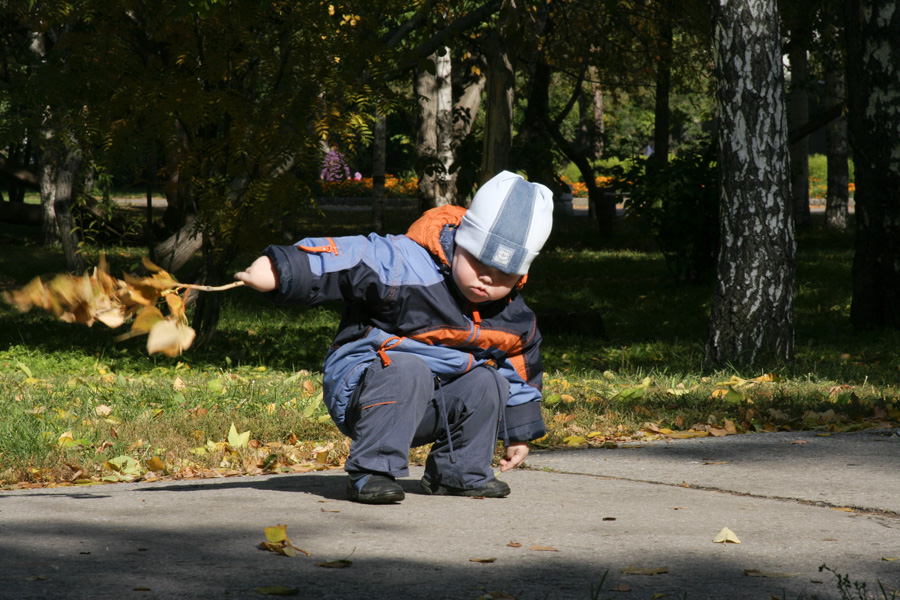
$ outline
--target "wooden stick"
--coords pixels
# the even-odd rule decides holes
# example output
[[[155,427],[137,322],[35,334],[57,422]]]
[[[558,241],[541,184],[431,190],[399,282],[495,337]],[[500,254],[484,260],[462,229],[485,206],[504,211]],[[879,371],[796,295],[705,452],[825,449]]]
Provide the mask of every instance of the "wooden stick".
[[[201,291],[211,292],[220,291],[224,291],[245,285],[243,281],[236,281],[232,283],[220,286],[211,286],[182,283],[177,284],[180,287],[184,287]]]

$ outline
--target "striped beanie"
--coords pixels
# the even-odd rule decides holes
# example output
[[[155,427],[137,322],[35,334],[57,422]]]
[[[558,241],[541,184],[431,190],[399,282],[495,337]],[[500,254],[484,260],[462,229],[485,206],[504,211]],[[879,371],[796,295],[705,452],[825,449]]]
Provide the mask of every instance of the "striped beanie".
[[[505,273],[525,275],[549,236],[552,226],[553,201],[551,192],[546,186],[526,181],[523,177],[504,170],[479,188],[461,222],[455,237],[456,244],[466,250],[482,263],[496,268]]]

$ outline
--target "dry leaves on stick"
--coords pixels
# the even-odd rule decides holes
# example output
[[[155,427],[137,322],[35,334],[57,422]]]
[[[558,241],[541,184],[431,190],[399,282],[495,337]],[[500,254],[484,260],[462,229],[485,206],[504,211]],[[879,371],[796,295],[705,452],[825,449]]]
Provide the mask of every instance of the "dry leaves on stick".
[[[91,327],[96,320],[112,328],[117,328],[132,320],[131,330],[116,339],[121,340],[140,335],[147,335],[147,351],[151,354],[159,352],[171,357],[179,355],[193,344],[195,332],[188,324],[182,292],[190,288],[202,291],[221,291],[240,286],[242,282],[217,287],[203,286],[180,283],[171,275],[145,257],[142,261],[150,276],[138,277],[125,274],[123,280],[111,276],[105,256],[101,256],[99,265],[86,275],[59,274],[48,280],[37,277],[20,289],[2,293],[4,300],[23,313],[38,308],[54,314],[58,320],[69,323],[81,323]],[[163,305],[168,314],[159,309]]]

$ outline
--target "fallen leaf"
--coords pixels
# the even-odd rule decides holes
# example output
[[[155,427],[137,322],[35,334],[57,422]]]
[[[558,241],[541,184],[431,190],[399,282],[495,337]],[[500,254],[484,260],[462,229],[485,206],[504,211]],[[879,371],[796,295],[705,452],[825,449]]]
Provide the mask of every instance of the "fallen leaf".
[[[643,568],[631,566],[625,569],[621,569],[620,572],[624,574],[653,576],[654,575],[665,574],[669,572],[669,570],[666,566],[654,568]]]
[[[675,439],[688,439],[693,438],[706,437],[710,435],[710,433],[706,431],[702,431],[693,429],[682,431],[675,431],[669,434],[665,434],[670,438]]]
[[[586,443],[588,439],[583,436],[576,435],[572,435],[563,439],[563,442],[570,446],[578,446]]]
[[[622,592],[627,592],[631,591],[630,585],[622,583],[612,588],[611,587],[611,591]]]
[[[509,547],[518,548],[522,547],[522,544],[518,542],[511,541],[509,544],[506,545]]]
[[[881,560],[889,562],[900,561],[900,557],[882,557]]]
[[[234,448],[240,448],[245,447],[248,445],[250,437],[250,430],[242,433],[238,433],[234,424],[232,422],[228,436],[228,443]]]
[[[265,586],[256,588],[257,592],[264,595],[287,596],[295,595],[299,593],[298,589],[281,586]]]
[[[104,404],[102,404],[95,407],[94,411],[96,415],[103,417],[109,416],[112,411],[111,407]]]
[[[166,469],[164,462],[157,456],[151,458],[145,462],[148,469],[155,472],[161,471],[165,471]]]
[[[833,510],[844,512],[855,512],[853,508],[847,507],[831,507],[832,511]]]
[[[537,545],[535,544],[530,547],[529,550],[536,551],[547,551],[558,552],[558,549],[557,549],[553,547]]]
[[[340,560],[320,562],[316,564],[318,567],[329,568],[334,568],[341,569],[350,567],[353,563],[351,561],[344,559],[340,559]]]
[[[708,461],[701,464],[705,465],[721,465],[726,464],[730,461]]]
[[[482,563],[493,563],[497,560],[495,556],[490,558],[475,558],[469,559],[469,562]]]
[[[277,543],[287,541],[289,542],[286,533],[286,529],[287,525],[277,525],[273,526],[265,527],[264,531],[266,538],[269,542]]]
[[[715,543],[730,543],[739,544],[741,543],[735,533],[725,526],[719,533],[712,541]]]
[[[745,576],[755,577],[774,578],[789,578],[802,574],[800,573],[767,572],[754,569],[747,569],[743,571]]]

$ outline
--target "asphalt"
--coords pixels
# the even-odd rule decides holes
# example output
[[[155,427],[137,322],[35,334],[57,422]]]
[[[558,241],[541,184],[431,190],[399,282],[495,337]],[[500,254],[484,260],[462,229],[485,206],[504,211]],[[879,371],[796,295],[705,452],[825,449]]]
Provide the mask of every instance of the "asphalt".
[[[900,473],[900,431],[880,430],[827,436],[788,432],[655,442],[612,449],[533,451],[525,468],[503,474],[513,493],[506,499],[431,497],[416,493],[420,467],[401,483],[408,495],[400,505],[362,506],[344,500],[344,472],[324,471],[301,474],[0,492],[0,599],[263,598],[275,591],[311,599],[620,599],[812,599],[887,598],[900,586]],[[294,546],[310,554],[287,557],[261,549],[265,527],[283,524]],[[741,543],[714,543],[714,539],[726,526]],[[321,566],[338,560],[345,568]]]

